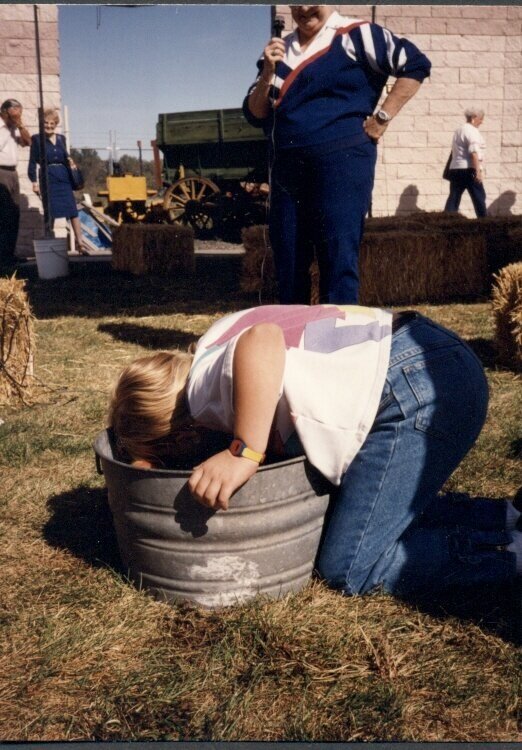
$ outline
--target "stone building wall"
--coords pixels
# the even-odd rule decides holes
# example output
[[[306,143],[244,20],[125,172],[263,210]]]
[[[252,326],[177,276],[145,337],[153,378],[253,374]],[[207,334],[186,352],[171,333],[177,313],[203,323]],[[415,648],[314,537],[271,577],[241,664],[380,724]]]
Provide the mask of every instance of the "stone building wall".
[[[442,211],[448,192],[448,184],[441,177],[450,149],[452,133],[464,121],[463,110],[471,105],[478,105],[486,111],[481,129],[487,142],[485,183],[488,209],[493,215],[522,214],[522,124],[521,103],[522,95],[522,6],[436,5],[373,5],[375,22],[387,27],[397,35],[408,37],[432,60],[432,72],[430,78],[390,125],[380,145],[373,200],[373,216],[389,215],[417,210]],[[344,15],[372,21],[372,5],[336,5],[336,9]],[[292,29],[290,7],[280,5],[274,11],[284,16],[286,29]],[[465,193],[460,210],[468,216],[475,216],[469,197]]]
[[[0,101],[13,97],[19,100],[24,107],[23,120],[31,134],[36,133],[38,129],[39,90],[38,85],[34,12],[32,4],[0,4]],[[59,71],[58,10],[57,5],[46,5],[38,4],[38,17],[43,83],[44,107],[61,107]],[[16,254],[22,257],[33,254],[32,239],[43,236],[43,213],[40,199],[33,193],[31,184],[27,177],[28,148],[19,149],[18,171],[22,196],[20,229]]]

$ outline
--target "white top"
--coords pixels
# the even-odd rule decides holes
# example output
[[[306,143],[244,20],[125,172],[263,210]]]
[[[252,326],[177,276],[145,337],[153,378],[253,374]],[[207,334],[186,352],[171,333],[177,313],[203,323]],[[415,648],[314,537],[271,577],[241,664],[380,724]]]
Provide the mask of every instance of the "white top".
[[[236,344],[241,334],[253,325],[265,322],[276,323],[283,331],[286,348],[285,368],[270,443],[271,450],[286,456],[305,454],[309,460],[328,480],[337,485],[369,433],[377,412],[387,372],[391,342],[391,313],[381,309],[356,306],[326,305],[268,305],[241,311],[218,320],[199,341],[189,376],[187,395],[192,418],[209,428],[232,433],[234,428],[233,383],[233,359]]]
[[[317,52],[329,46],[332,41],[337,29],[345,27],[353,23],[360,22],[362,19],[351,18],[341,15],[335,10],[329,17],[314,38],[303,51],[299,42],[299,38],[297,29],[292,32],[285,37],[285,42],[287,46],[285,62],[292,68],[294,68]]]
[[[18,130],[14,130],[14,137],[4,121],[0,119],[0,166],[17,166],[18,160],[18,151],[16,137],[20,135]]]
[[[452,143],[452,158],[449,169],[464,169],[472,167],[471,154],[476,153],[480,162],[484,160],[485,141],[478,128],[467,122],[455,130]]]

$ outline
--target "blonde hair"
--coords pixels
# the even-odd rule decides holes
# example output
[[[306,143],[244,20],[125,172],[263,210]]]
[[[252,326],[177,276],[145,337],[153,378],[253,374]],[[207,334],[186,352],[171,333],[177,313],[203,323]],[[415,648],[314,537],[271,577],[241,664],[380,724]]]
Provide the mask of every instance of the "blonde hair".
[[[162,463],[162,459],[172,451],[172,446],[176,442],[175,433],[190,423],[190,414],[186,397],[186,384],[193,357],[190,353],[176,351],[172,352],[161,352],[135,360],[123,370],[113,390],[109,410],[109,425],[114,431],[118,448],[132,460],[145,459],[157,463]]]
[[[57,125],[58,124],[60,123],[60,118],[57,110],[53,108],[48,108],[44,110],[43,114],[44,118],[53,118]]]

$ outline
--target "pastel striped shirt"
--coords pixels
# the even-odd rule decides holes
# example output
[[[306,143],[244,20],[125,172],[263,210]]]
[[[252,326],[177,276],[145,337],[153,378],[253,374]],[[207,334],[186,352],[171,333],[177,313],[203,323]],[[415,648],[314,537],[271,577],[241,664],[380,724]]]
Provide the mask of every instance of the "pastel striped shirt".
[[[371,428],[377,412],[387,372],[391,342],[391,313],[383,309],[344,305],[268,305],[244,310],[219,319],[199,341],[189,376],[187,394],[191,416],[206,427],[232,433],[234,428],[233,375],[233,361],[236,344],[242,333],[258,323],[275,323],[283,330],[286,348],[284,374],[273,426],[272,446],[277,452],[287,456],[305,453],[310,462],[332,483],[339,484],[344,473],[364,442]]]
[[[430,75],[431,62],[411,41],[396,36],[386,28],[353,18],[344,17],[335,11],[306,49],[301,51],[296,30],[285,37],[285,60],[276,64],[276,72],[269,94],[273,105],[270,116],[263,120],[254,117],[248,107],[248,97],[257,83],[263,66],[263,56],[258,61],[258,77],[249,90],[243,104],[244,117],[253,125],[263,127],[268,136],[273,137],[276,149],[303,146],[348,138],[361,134],[363,120],[374,112],[388,76],[411,78],[420,81]]]

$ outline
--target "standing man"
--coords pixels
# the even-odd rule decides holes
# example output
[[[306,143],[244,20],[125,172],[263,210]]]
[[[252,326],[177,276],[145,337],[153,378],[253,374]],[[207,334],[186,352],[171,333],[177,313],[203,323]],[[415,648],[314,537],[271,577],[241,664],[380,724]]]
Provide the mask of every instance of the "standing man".
[[[0,265],[10,265],[14,262],[16,245],[19,227],[20,209],[20,196],[19,181],[17,172],[18,154],[18,146],[29,146],[31,142],[31,136],[22,124],[22,104],[15,99],[8,99],[1,104],[0,109]]]

